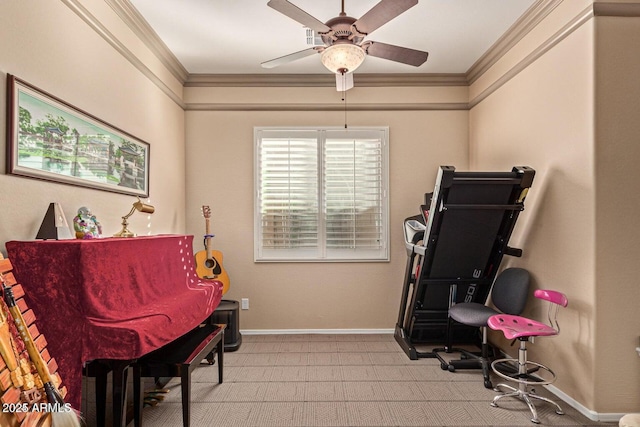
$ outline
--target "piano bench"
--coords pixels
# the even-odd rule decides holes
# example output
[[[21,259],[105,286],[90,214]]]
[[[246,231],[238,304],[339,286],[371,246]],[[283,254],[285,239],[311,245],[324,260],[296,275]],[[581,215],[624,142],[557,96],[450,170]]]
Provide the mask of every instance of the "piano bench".
[[[224,332],[226,325],[222,324],[210,324],[206,323],[166,345],[140,358],[133,364],[134,408],[134,427],[140,427],[142,423],[143,398],[142,393],[142,378],[151,377],[156,379],[164,377],[181,377],[183,426],[188,427],[190,422],[191,372],[206,358],[213,365],[213,350],[216,349],[218,364],[218,383],[223,383]]]

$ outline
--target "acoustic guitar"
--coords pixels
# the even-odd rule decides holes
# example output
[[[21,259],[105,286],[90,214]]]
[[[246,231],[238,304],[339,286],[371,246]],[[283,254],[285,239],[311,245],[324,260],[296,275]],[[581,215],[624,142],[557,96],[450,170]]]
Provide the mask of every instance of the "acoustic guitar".
[[[204,279],[215,279],[223,283],[223,288],[222,293],[223,295],[228,291],[230,284],[230,280],[228,275],[222,265],[223,256],[221,252],[216,250],[211,250],[211,240],[213,236],[210,232],[210,225],[211,211],[209,206],[202,206],[202,212],[205,219],[205,223],[204,250],[199,251],[195,254],[196,270],[197,275]]]

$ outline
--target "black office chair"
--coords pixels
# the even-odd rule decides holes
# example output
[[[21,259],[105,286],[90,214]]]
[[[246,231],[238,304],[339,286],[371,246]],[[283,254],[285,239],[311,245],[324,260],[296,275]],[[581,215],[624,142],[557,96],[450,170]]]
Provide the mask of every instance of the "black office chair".
[[[528,295],[530,280],[529,272],[521,268],[508,268],[499,274],[494,283],[491,290],[491,302],[496,309],[479,303],[471,302],[458,303],[449,308],[449,319],[465,325],[481,328],[482,334],[481,350],[480,355],[463,349],[450,349],[449,351],[456,351],[461,353],[461,359],[447,362],[438,354],[442,368],[453,372],[457,369],[482,369],[485,388],[493,388],[489,375],[490,371],[489,348],[487,337],[488,318],[497,314],[506,314],[519,315],[524,310]]]

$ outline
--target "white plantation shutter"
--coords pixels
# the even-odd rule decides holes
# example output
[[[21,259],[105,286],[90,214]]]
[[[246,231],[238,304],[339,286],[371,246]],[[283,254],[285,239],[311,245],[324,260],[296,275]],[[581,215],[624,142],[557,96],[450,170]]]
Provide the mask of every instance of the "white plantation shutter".
[[[388,260],[387,183],[388,129],[288,129],[256,128],[255,172],[256,192],[255,261],[326,260],[337,261]]]
[[[260,212],[261,242],[262,248],[268,251],[277,251],[318,247],[318,149],[316,139],[300,136],[263,138],[260,143],[259,158],[261,175],[259,192],[261,196]]]
[[[328,253],[343,254],[356,251],[369,252],[372,256],[384,246],[383,234],[384,230],[382,212],[383,204],[382,139],[367,137],[371,132],[360,135],[351,135],[347,138],[328,131],[324,151],[324,200],[326,219],[326,248]]]

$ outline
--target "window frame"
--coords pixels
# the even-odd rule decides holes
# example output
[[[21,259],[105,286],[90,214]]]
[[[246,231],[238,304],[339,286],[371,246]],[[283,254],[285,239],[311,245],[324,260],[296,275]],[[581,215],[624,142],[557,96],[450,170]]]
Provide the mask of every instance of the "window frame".
[[[389,201],[389,126],[350,127],[346,129],[341,127],[258,127],[254,128],[254,195],[253,199],[254,209],[254,263],[288,262],[390,262]],[[369,133],[378,135],[381,141],[380,152],[380,183],[381,187],[380,210],[381,225],[380,230],[381,248],[368,251],[361,248],[340,250],[334,248],[330,249],[331,255],[327,255],[325,220],[324,180],[325,168],[324,152],[328,133],[339,133],[344,132],[347,136],[350,132],[364,134]],[[300,136],[308,137],[314,134],[318,145],[317,155],[318,207],[318,247],[308,250],[298,248],[282,249],[277,249],[279,255],[266,254],[262,247],[261,183],[260,144],[265,133],[270,138]],[[339,135],[332,138],[338,139]]]

